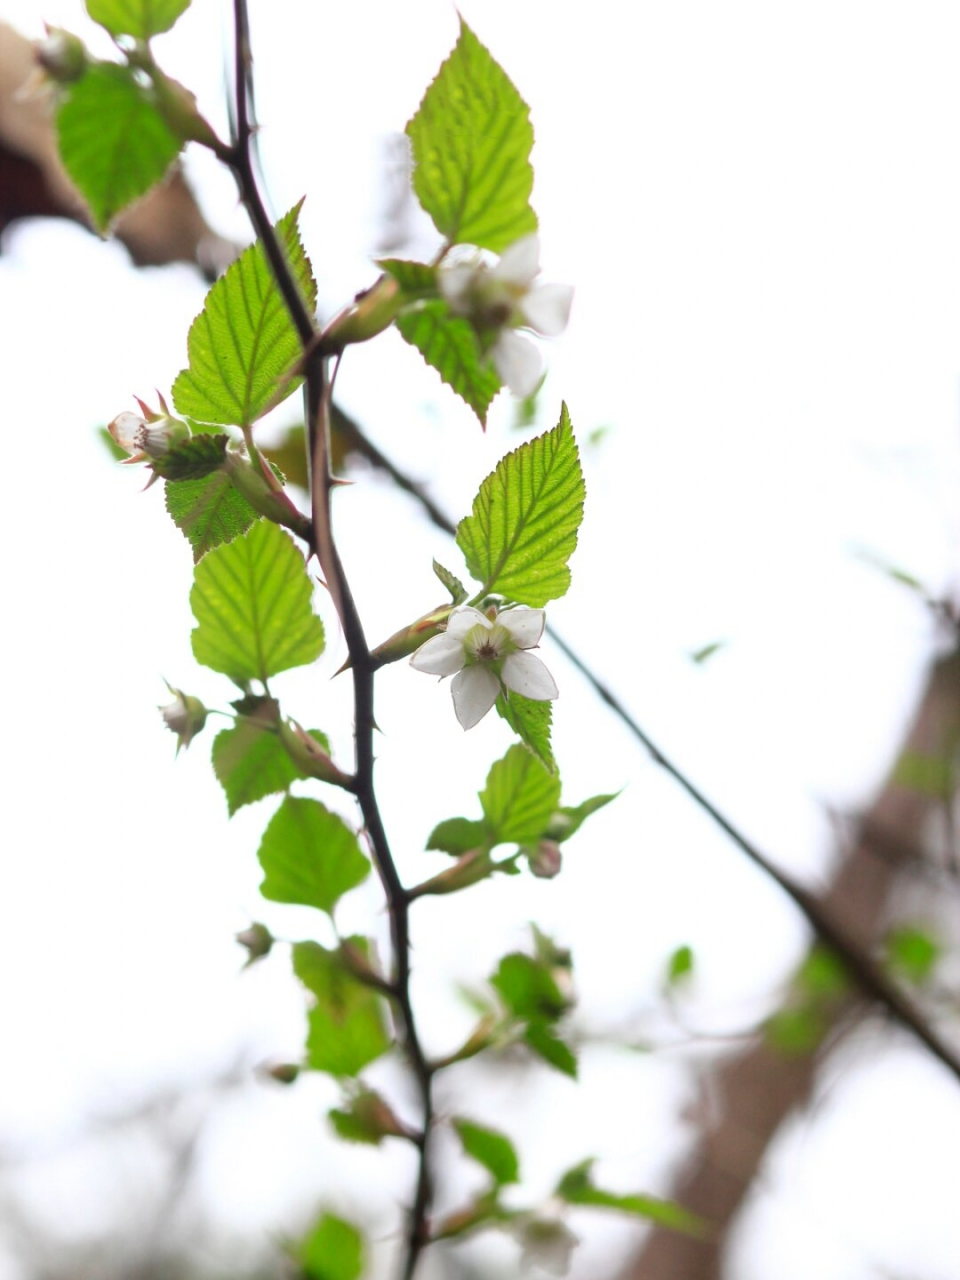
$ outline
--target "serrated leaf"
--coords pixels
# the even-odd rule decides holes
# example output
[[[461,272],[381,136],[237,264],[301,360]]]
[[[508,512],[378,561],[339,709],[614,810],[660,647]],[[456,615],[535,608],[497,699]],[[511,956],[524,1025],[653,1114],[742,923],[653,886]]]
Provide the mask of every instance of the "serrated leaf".
[[[167,481],[178,482],[201,479],[218,470],[223,462],[230,439],[226,434],[201,433],[175,444],[164,454],[152,462],[152,470]]]
[[[432,831],[426,843],[427,850],[435,850],[458,856],[489,844],[489,835],[486,825],[480,821],[457,817],[440,822]]]
[[[481,804],[491,838],[497,843],[528,843],[538,840],[547,830],[559,803],[561,784],[558,775],[550,773],[540,761],[524,747],[518,744],[510,748],[505,756],[492,766],[480,797]]]
[[[303,776],[283,746],[277,733],[252,719],[241,717],[235,727],[223,730],[215,738],[212,750],[212,761],[215,773],[225,792],[230,817],[240,808],[272,794],[286,791],[292,783]],[[316,730],[311,733],[326,750],[329,745],[325,735]]]
[[[196,567],[190,601],[198,625],[192,632],[193,653],[199,663],[223,673],[243,688],[253,679],[264,681],[284,670],[314,661],[324,649],[323,625],[311,608],[312,586],[302,555],[287,534],[266,519],[253,525],[244,535],[210,552]]]
[[[174,135],[155,105],[150,91],[139,84],[130,68],[110,63],[94,63],[65,93],[56,115],[60,155],[65,169],[85,199],[97,229],[104,234],[120,212],[160,182],[181,149],[181,141]]]
[[[454,1118],[452,1123],[462,1143],[465,1153],[489,1170],[497,1187],[517,1182],[519,1178],[519,1160],[513,1144],[504,1134],[461,1118]]]
[[[86,0],[86,8],[91,19],[103,27],[113,36],[129,35],[144,41],[169,30],[190,5],[190,0]]]
[[[706,1224],[697,1216],[676,1203],[643,1194],[620,1194],[608,1192],[595,1186],[592,1180],[592,1167],[595,1162],[591,1157],[565,1173],[557,1184],[554,1194],[569,1204],[609,1208],[651,1221],[673,1230],[694,1235],[702,1235]]]
[[[264,832],[257,855],[266,877],[259,888],[262,896],[273,901],[316,907],[332,916],[336,904],[345,893],[363,882],[370,870],[370,863],[361,851],[355,834],[338,815],[332,813],[318,800],[287,795]]]
[[[550,740],[552,723],[552,702],[533,700],[511,691],[508,698],[502,691],[498,696],[495,705],[498,713],[549,771],[557,771]]]
[[[276,283],[262,245],[259,241],[245,250],[208,292],[203,309],[193,322],[188,335],[189,367],[179,374],[172,389],[177,411],[204,422],[226,425],[248,426],[301,385],[288,375],[302,353],[301,342]],[[316,303],[316,285],[309,260],[304,252],[297,223],[302,200],[276,224],[276,233],[308,308],[312,311]]]
[[[414,164],[412,184],[420,202],[442,235],[452,243],[468,243],[500,252],[522,236],[537,229],[537,218],[529,202],[534,177],[529,157],[534,137],[527,106],[498,63],[461,19],[460,35],[455,47],[427,91],[406,131],[411,140]]]
[[[235,488],[227,475],[220,470],[203,479],[170,483],[165,486],[166,507],[174,522],[190,542],[195,563],[215,547],[232,541],[243,534],[260,516]]]
[[[472,575],[483,584],[481,594],[502,594],[506,599],[538,608],[566,593],[571,577],[567,562],[577,546],[577,532],[582,519],[585,487],[567,407],[563,404],[559,426],[508,454],[482,483],[471,514],[459,523],[456,539]]]
[[[455,605],[460,605],[468,598],[468,592],[460,580],[434,558],[432,565],[434,573],[450,593]]]
[[[420,304],[398,316],[395,323],[402,337],[418,349],[428,364],[438,371],[441,377],[473,410],[481,424],[485,427],[488,408],[501,386],[497,373],[485,359],[473,326],[464,318],[451,316],[446,301],[435,299]]]
[[[413,261],[394,259],[379,259],[376,265],[396,280],[405,296],[410,300],[435,295],[437,291],[437,268],[429,264]]]
[[[578,1064],[577,1059],[571,1048],[542,1022],[530,1022],[524,1033],[524,1039],[530,1049],[545,1062],[569,1077],[576,1079],[578,1072]]]
[[[308,1016],[307,1063],[310,1068],[338,1076],[355,1076],[365,1066],[388,1050],[391,1043],[386,1027],[382,999],[353,975],[338,952],[329,951],[315,942],[300,942],[293,946],[293,962],[296,975],[317,999]],[[350,944],[365,956],[369,954],[369,946],[364,938],[351,938]]]
[[[297,1251],[298,1260],[303,1272],[303,1280],[359,1280],[364,1271],[364,1248],[362,1235],[350,1222],[326,1212],[302,1241]]]

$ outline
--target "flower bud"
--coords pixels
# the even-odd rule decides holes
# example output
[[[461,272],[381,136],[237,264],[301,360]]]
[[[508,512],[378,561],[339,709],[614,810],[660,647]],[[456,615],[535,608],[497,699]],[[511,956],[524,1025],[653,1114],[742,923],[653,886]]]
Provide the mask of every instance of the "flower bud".
[[[462,855],[449,868],[414,887],[408,892],[411,898],[427,895],[441,895],[458,891],[474,884],[488,877],[497,869],[488,849],[478,848]]]
[[[88,61],[87,52],[83,43],[78,37],[62,28],[46,25],[46,35],[43,40],[36,42],[34,49],[36,61],[48,80],[61,85],[67,85],[80,79],[85,73]]]
[[[204,728],[208,712],[203,703],[197,698],[187,695],[165,682],[169,690],[174,696],[174,701],[167,705],[158,708],[168,729],[177,735],[177,755],[181,747],[188,747],[193,738]]]
[[[292,1063],[277,1063],[264,1066],[260,1069],[264,1075],[278,1083],[285,1085],[294,1084],[301,1071],[300,1065]]]
[[[233,449],[228,449],[221,467],[234,486],[256,511],[276,523],[288,528],[305,541],[311,544],[313,538],[312,523],[295,505],[281,487],[274,488],[267,480],[264,474],[242,453]]]
[[[441,632],[454,608],[453,604],[449,603],[438,607],[396,632],[388,639],[371,651],[371,658],[378,667],[397,661],[410,655],[420,648],[427,640]]]
[[[273,936],[266,926],[258,922],[254,922],[247,928],[240,931],[235,935],[235,941],[248,951],[248,957],[244,965],[244,969],[270,953],[274,940]]]
[[[125,462],[130,463],[163,457],[173,445],[189,438],[190,430],[186,423],[170,415],[164,400],[160,397],[162,412],[154,412],[142,401],[135,397],[142,410],[142,416],[128,411],[120,413],[108,424],[108,431],[118,446],[131,455]]]
[[[218,152],[222,145],[210,125],[197,109],[196,96],[179,82],[164,74],[157,66],[153,64],[147,69],[153,84],[157,106],[173,133],[184,142],[195,141]]]
[[[306,776],[350,789],[354,780],[338,768],[318,741],[306,731],[293,719],[279,722],[279,736],[284,749],[300,771]]]
[[[531,873],[538,878],[550,879],[558,875],[562,867],[562,853],[559,845],[555,840],[547,839],[541,839],[537,845],[524,846],[524,851]]]
[[[346,345],[367,341],[385,330],[392,324],[405,300],[398,283],[391,275],[385,274],[373,286],[358,295],[352,304],[330,322],[320,339],[323,350],[328,354],[340,353]]]

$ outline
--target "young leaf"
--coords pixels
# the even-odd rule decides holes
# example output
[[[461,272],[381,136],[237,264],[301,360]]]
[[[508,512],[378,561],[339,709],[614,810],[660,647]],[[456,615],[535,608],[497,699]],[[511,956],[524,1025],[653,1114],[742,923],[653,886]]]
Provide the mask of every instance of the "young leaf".
[[[559,809],[548,833],[551,838],[560,842],[570,838],[590,815],[617,798],[619,793],[602,794],[592,797],[577,806],[564,806]]]
[[[467,1120],[456,1118],[451,1122],[461,1140],[465,1153],[489,1170],[497,1187],[517,1182],[519,1178],[519,1162],[514,1146],[506,1136],[499,1132],[484,1127]]]
[[[436,850],[457,856],[488,845],[490,841],[486,824],[480,821],[457,817],[440,822],[432,831],[426,843],[427,850]]]
[[[490,983],[497,990],[512,1013],[518,1018],[535,1023],[554,1022],[567,1011],[568,1003],[546,966],[538,963],[530,956],[517,952],[503,957]]]
[[[617,1194],[602,1190],[593,1184],[591,1173],[594,1159],[587,1159],[565,1173],[557,1185],[554,1194],[569,1204],[609,1208],[651,1221],[672,1230],[694,1235],[702,1235],[706,1226],[701,1219],[676,1203],[642,1194]]]
[[[266,877],[260,887],[261,895],[269,900],[315,907],[331,915],[339,898],[362,882],[369,875],[370,863],[361,851],[355,833],[340,819],[317,800],[287,795],[263,834],[258,856]]]
[[[442,378],[473,410],[481,424],[485,427],[487,409],[502,385],[493,367],[486,362],[472,325],[464,318],[451,316],[446,302],[435,298],[397,316],[396,326],[403,338],[418,349],[427,363],[437,370]]]
[[[85,199],[97,230],[104,234],[117,214],[160,182],[181,148],[181,141],[173,133],[154,104],[150,91],[139,84],[130,68],[110,63],[95,63],[66,92],[57,114],[60,155],[65,169]]]
[[[450,593],[452,597],[454,605],[459,605],[465,602],[468,597],[468,592],[458,578],[435,559],[432,563],[434,573]]]
[[[86,0],[86,8],[91,19],[103,27],[113,36],[128,35],[146,41],[155,35],[168,31],[189,6],[191,0]]]
[[[552,702],[529,699],[511,691],[507,698],[502,691],[494,704],[498,713],[548,770],[555,772],[557,767],[552,751],[550,739],[552,723]]]
[[[413,185],[418,198],[440,232],[449,242],[473,244],[499,253],[523,235],[537,230],[537,218],[529,203],[534,176],[529,160],[533,139],[528,108],[500,66],[462,20],[458,42],[427,91],[416,114],[407,125],[414,158]]]
[[[396,259],[379,259],[377,265],[396,280],[405,296],[411,300],[421,297],[429,297],[437,294],[437,268],[426,263]]]
[[[328,1118],[336,1133],[345,1141],[377,1145],[387,1136],[410,1137],[410,1131],[404,1126],[386,1100],[377,1092],[365,1087],[358,1087],[349,1100],[345,1109],[333,1108],[328,1113]]]
[[[201,433],[172,446],[165,454],[153,461],[151,470],[166,480],[177,482],[202,479],[219,470],[224,459],[230,438],[224,434]]]
[[[355,1227],[345,1220],[325,1212],[302,1242],[296,1252],[305,1280],[359,1280],[364,1270],[364,1256],[363,1237]]]
[[[485,788],[480,794],[480,801],[493,843],[528,843],[539,839],[546,831],[559,803],[561,783],[558,775],[550,773],[539,760],[524,747],[518,744],[510,748],[505,756],[493,765],[488,775]]]
[[[188,335],[189,368],[182,371],[174,382],[173,395],[178,412],[210,424],[248,426],[297,388],[300,380],[287,378],[301,351],[301,343],[275,280],[260,241],[245,250],[208,292],[203,309],[193,322]],[[309,260],[304,252],[297,224],[301,201],[277,223],[276,233],[304,299],[311,311],[316,305],[316,285]]]
[[[230,816],[243,806],[275,793],[286,791],[293,782],[302,776],[283,746],[277,733],[250,718],[240,717],[235,727],[223,730],[215,738],[212,751],[212,761],[215,773],[225,792]],[[311,734],[328,750],[327,738],[317,730]]]
[[[576,1056],[567,1044],[562,1040],[543,1022],[530,1022],[524,1031],[524,1039],[530,1049],[545,1062],[569,1077],[576,1079],[578,1072],[578,1065]]]
[[[577,545],[577,531],[582,519],[585,486],[566,404],[557,427],[505,456],[482,484],[470,515],[459,523],[456,539],[472,575],[483,584],[482,593],[499,593],[511,601],[537,607],[565,594],[571,578],[567,562]]]
[[[232,541],[243,534],[260,516],[237,490],[224,472],[218,471],[202,479],[165,484],[166,509],[191,544],[195,564],[214,547]]]
[[[293,946],[294,972],[317,999],[308,1016],[307,1063],[310,1068],[339,1076],[355,1076],[369,1063],[387,1051],[391,1043],[386,1027],[381,999],[351,973],[340,953],[329,951],[314,942],[300,942]],[[351,938],[351,946],[365,956],[369,954],[369,946],[363,938]]]
[[[198,662],[224,674],[243,688],[254,678],[265,681],[278,672],[314,661],[324,649],[323,625],[310,606],[312,587],[302,556],[286,533],[265,519],[253,525],[245,535],[211,552],[196,566],[190,600],[198,625],[192,632],[193,653]]]

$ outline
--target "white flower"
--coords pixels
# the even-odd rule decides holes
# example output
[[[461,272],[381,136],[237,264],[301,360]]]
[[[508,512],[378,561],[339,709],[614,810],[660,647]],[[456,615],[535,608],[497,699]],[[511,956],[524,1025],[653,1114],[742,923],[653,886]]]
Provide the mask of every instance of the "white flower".
[[[500,612],[493,620],[472,606],[460,606],[451,613],[444,633],[431,638],[414,653],[410,664],[417,670],[442,677],[453,675],[451,690],[457,719],[465,730],[475,726],[493,706],[502,688],[535,700],[554,700],[558,695],[556,684],[543,663],[529,651],[538,644],[545,626],[545,615],[542,609],[519,608]]]
[[[541,377],[542,361],[539,350],[526,338],[513,330],[526,327],[543,336],[558,336],[568,323],[573,293],[571,286],[534,283],[539,273],[539,237],[530,233],[512,244],[493,268],[482,262],[460,264],[441,270],[439,280],[440,290],[453,314],[468,318],[482,335],[496,334],[488,350],[500,378],[516,396],[528,396],[534,391]]]
[[[110,422],[107,429],[117,445],[131,455],[125,462],[133,463],[149,459],[158,459],[164,456],[172,446],[189,437],[189,430],[186,424],[170,415],[162,395],[160,401],[162,412],[156,413],[136,397],[144,416],[127,411],[121,413]]]

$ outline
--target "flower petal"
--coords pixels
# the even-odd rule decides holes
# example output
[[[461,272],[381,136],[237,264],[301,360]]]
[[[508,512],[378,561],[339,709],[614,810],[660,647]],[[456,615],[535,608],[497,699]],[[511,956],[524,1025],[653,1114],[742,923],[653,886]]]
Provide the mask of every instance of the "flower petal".
[[[448,304],[452,312],[459,315],[468,314],[470,309],[470,297],[477,274],[477,267],[469,264],[457,264],[440,270],[438,274],[438,283],[441,294]]]
[[[529,649],[537,645],[543,633],[545,622],[545,610],[522,607],[501,612],[497,619],[498,623],[507,630],[514,643],[521,649]]]
[[[509,655],[504,661],[502,669],[502,679],[507,688],[525,697],[537,700],[552,700],[558,697],[559,692],[553,678],[543,663],[535,656],[529,652],[521,651]]]
[[[146,428],[145,419],[126,410],[114,418],[108,427],[108,431],[118,446],[132,454],[136,452],[142,448],[142,434]]]
[[[542,361],[540,353],[530,340],[508,329],[502,331],[490,351],[498,376],[514,395],[522,398],[531,395],[539,383],[542,371]]]
[[[540,248],[538,235],[533,232],[517,240],[506,249],[491,274],[496,280],[524,289],[529,288],[539,271]]]
[[[465,659],[464,650],[461,641],[446,634],[440,634],[426,641],[412,656],[410,660],[411,666],[422,672],[439,676],[453,675],[464,667]]]
[[[481,625],[489,630],[493,625],[484,613],[471,606],[464,605],[455,608],[447,620],[446,635],[452,637],[461,642],[475,626]]]
[[[500,690],[500,682],[490,669],[481,665],[473,665],[458,673],[452,682],[451,688],[455,711],[457,718],[464,730],[474,727],[493,706]]]
[[[541,335],[552,337],[561,334],[568,324],[574,291],[572,286],[556,284],[542,284],[531,290],[519,303],[518,308],[527,324]]]

